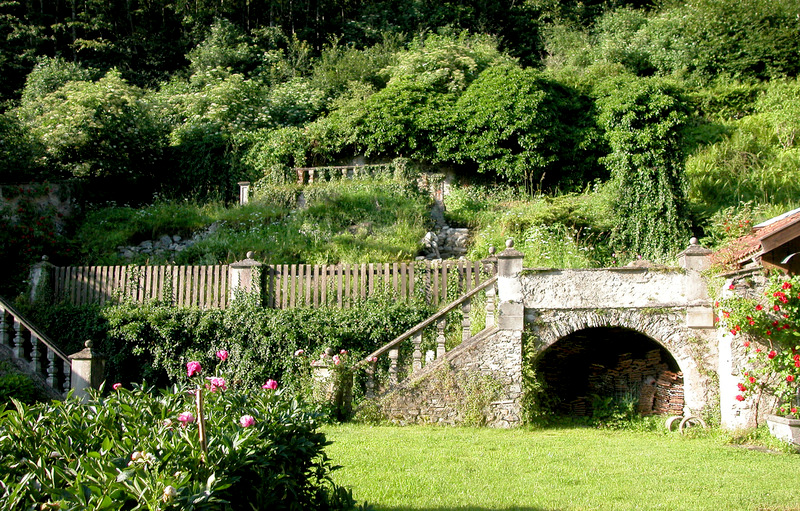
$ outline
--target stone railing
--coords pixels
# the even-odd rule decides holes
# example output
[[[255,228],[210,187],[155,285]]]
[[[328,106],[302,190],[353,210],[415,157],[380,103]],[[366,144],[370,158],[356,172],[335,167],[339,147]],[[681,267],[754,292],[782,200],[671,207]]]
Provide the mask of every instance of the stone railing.
[[[372,353],[371,353],[357,365],[365,366],[367,375],[366,390],[367,397],[374,397],[376,393],[375,375],[378,358],[387,353],[390,361],[388,373],[390,387],[396,385],[399,379],[399,346],[404,342],[410,340],[413,350],[409,376],[422,370],[424,366],[442,358],[446,353],[446,338],[447,318],[448,314],[460,308],[463,314],[460,327],[461,343],[479,335],[486,330],[494,328],[495,318],[497,276],[493,276],[456,300],[450,303],[428,318]],[[485,328],[475,336],[471,334],[473,314],[477,311],[472,308],[472,300],[481,292],[485,292],[486,303],[485,318]],[[436,328],[435,337],[436,349],[428,351],[424,359],[421,347],[423,339],[423,332],[430,327]]]
[[[65,394],[72,388],[72,366],[70,357],[58,348],[55,343],[25,320],[19,313],[4,300],[0,297],[0,345],[6,350],[10,350],[14,359],[18,362],[26,363],[31,372],[41,377],[47,385],[59,395]]]

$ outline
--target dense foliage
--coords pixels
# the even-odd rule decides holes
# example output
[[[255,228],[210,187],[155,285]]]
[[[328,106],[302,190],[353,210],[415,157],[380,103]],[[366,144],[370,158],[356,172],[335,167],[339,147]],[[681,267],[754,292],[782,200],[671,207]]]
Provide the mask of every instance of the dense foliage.
[[[387,297],[367,300],[351,308],[297,308],[284,310],[264,308],[246,296],[226,310],[203,310],[195,308],[179,308],[156,302],[98,306],[71,306],[65,304],[24,308],[23,313],[46,333],[58,338],[69,353],[79,351],[86,339],[92,339],[99,351],[107,355],[106,380],[129,384],[143,381],[162,386],[181,379],[189,359],[206,364],[214,361],[216,352],[225,348],[237,362],[225,369],[230,380],[252,385],[272,378],[283,384],[297,383],[298,372],[302,369],[292,355],[298,348],[312,354],[325,348],[346,349],[356,357],[368,354],[426,318],[430,311],[428,305],[391,300]]]
[[[722,209],[750,202],[787,209],[795,205],[799,163],[794,142],[797,125],[798,0],[691,0],[687,3],[538,1],[499,5],[470,2],[385,2],[289,4],[264,0],[242,2],[100,1],[32,3],[13,0],[0,4],[0,32],[7,43],[0,52],[0,69],[4,74],[0,128],[0,182],[80,177],[100,187],[100,178],[123,177],[117,189],[177,199],[234,199],[238,180],[257,182],[271,195],[286,199],[289,192],[272,188],[292,179],[292,166],[351,164],[355,157],[384,162],[402,156],[421,166],[448,166],[464,181],[477,178],[524,188],[530,193],[584,192],[611,178],[618,200],[610,211],[616,228],[607,242],[610,253],[628,252],[659,260],[669,258],[689,234],[714,236],[710,220]],[[287,261],[345,260],[338,243],[318,240],[337,236],[301,226],[280,231],[313,248],[312,255],[290,248],[279,255]],[[221,262],[240,250],[222,242],[186,256],[204,262]],[[418,240],[405,228],[411,242],[391,243],[398,260],[414,256]],[[275,229],[265,228],[259,237],[276,237]]]
[[[108,510],[137,509],[159,510],[174,509],[214,510],[259,509],[350,509],[354,503],[348,491],[334,485],[329,477],[333,468],[323,449],[327,444],[324,434],[318,431],[320,416],[308,411],[286,391],[267,389],[250,390],[239,386],[206,390],[202,384],[185,382],[162,392],[138,386],[116,388],[104,397],[97,393],[86,403],[74,398],[31,406],[18,402],[0,412],[0,466],[0,502],[4,509],[85,509]],[[195,392],[203,392],[203,420],[196,409]],[[206,448],[200,443],[198,428],[202,421],[206,432]],[[205,381],[204,372],[193,379]]]

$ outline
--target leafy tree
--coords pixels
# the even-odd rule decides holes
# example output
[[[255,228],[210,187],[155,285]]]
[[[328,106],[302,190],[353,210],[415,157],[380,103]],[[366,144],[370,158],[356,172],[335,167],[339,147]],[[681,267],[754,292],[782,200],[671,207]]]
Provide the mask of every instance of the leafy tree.
[[[38,169],[36,157],[42,150],[33,141],[28,131],[22,126],[17,117],[10,113],[0,114],[0,182],[19,182],[26,181],[32,177],[38,177]]]
[[[632,251],[644,257],[661,260],[673,257],[687,237],[688,227],[687,222],[688,214],[685,179],[683,171],[682,131],[689,119],[680,88],[665,80],[650,78],[640,79],[628,77],[608,80],[598,87],[599,121],[612,152],[602,160],[610,171],[617,187],[617,195],[615,203],[616,225],[612,233],[612,242],[620,248]]]
[[[409,45],[408,50],[397,54],[395,63],[385,70],[391,79],[412,78],[441,92],[450,92],[463,91],[487,67],[501,63],[511,63],[512,59],[499,52],[496,38],[482,34],[471,34],[465,31],[454,33],[443,31],[439,33],[430,33],[414,39]]]
[[[510,182],[525,185],[531,192],[536,184],[578,183],[592,172],[580,153],[587,154],[593,130],[589,116],[590,106],[574,92],[550,80],[541,72],[509,65],[501,65],[485,70],[454,104],[451,116],[436,142],[440,159],[461,163],[474,163],[480,172],[497,174]],[[564,118],[570,119],[570,125],[563,122]]]
[[[143,91],[127,83],[115,69],[97,81],[71,81],[56,90],[24,104],[20,110],[20,117],[36,139],[44,145],[46,164],[57,171],[79,177],[96,177],[117,176],[142,177],[151,175],[160,162],[165,141],[164,127],[153,115],[149,106],[143,99]]]

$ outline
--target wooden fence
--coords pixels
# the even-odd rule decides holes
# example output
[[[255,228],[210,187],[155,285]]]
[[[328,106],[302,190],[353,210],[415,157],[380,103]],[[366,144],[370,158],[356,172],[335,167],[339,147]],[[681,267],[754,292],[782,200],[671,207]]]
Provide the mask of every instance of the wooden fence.
[[[413,297],[423,298],[436,306],[472,289],[494,274],[494,267],[484,262],[459,261],[430,262],[321,265],[262,265],[264,305],[275,308],[335,306],[347,307],[361,300],[387,292],[396,299],[407,300]],[[57,267],[54,271],[54,290],[56,300],[79,305],[129,299],[140,302],[158,299],[181,307],[226,308],[230,298],[229,267],[221,266],[117,266],[95,267]]]
[[[82,267],[55,267],[54,272],[54,283],[53,288],[56,300],[80,305],[118,301],[124,298],[139,302],[154,300],[165,300],[182,307],[225,308],[229,298],[228,283],[229,271],[228,266],[219,265],[215,266],[104,266]]]

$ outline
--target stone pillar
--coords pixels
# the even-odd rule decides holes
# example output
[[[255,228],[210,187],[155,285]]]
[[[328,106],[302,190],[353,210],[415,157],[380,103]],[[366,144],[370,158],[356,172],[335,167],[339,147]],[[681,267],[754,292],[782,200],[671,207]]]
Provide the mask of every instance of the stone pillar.
[[[50,302],[53,297],[53,285],[54,265],[48,262],[48,257],[45,255],[39,263],[34,264],[31,268],[29,275],[29,300],[31,303],[38,302]]]
[[[678,255],[680,266],[688,270],[703,271],[710,268],[710,260],[708,256],[713,252],[699,245],[697,238],[693,237],[690,240],[690,246]]]
[[[248,181],[238,182],[239,188],[239,204],[244,205],[249,202],[250,182]]]
[[[263,264],[252,259],[254,253],[251,251],[246,254],[246,259],[232,263],[229,267],[229,278],[230,300],[235,300],[238,294],[242,293],[253,294],[260,298],[262,285],[261,280],[261,268]]]
[[[523,295],[521,283],[519,276],[523,268],[523,254],[513,248],[513,240],[506,241],[506,249],[497,255],[498,265],[498,276],[497,289],[498,309],[497,326],[502,330],[522,331],[524,327],[524,314]]]
[[[495,318],[497,305],[496,286],[492,286],[486,289],[486,302],[485,327],[488,328],[495,326]],[[489,246],[489,257],[481,261],[482,272],[484,272],[490,276],[495,276],[497,273],[497,264],[496,250],[494,246]]]
[[[678,255],[680,266],[686,270],[686,276],[684,288],[684,294],[688,303],[686,315],[686,322],[688,327],[697,329],[714,328],[714,313],[709,300],[706,281],[700,273],[710,267],[709,255],[713,252],[699,245],[698,240],[693,237],[690,241],[690,246]]]
[[[93,343],[90,339],[85,342],[85,348],[79,352],[69,356],[71,363],[71,388],[74,392],[75,396],[83,400],[88,399],[88,388],[98,389],[104,380],[105,356],[93,349]]]

